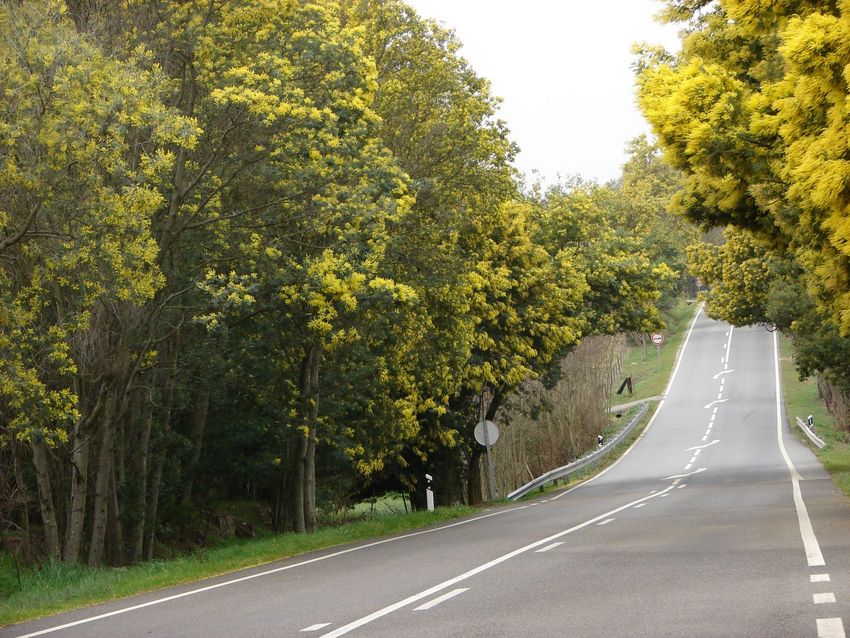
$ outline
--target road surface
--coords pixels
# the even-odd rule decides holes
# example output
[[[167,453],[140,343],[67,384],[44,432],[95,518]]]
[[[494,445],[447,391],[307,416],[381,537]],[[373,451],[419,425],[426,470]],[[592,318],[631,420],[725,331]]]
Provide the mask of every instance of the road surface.
[[[465,520],[389,539],[319,552],[177,588],[139,596],[0,630],[0,636],[175,637],[248,636],[450,636],[749,637],[841,637],[850,614],[850,509],[809,450],[789,431],[779,402],[775,336],[761,328],[734,329],[699,315],[694,323],[664,401],[647,430],[623,459],[586,485],[529,502],[495,508]]]

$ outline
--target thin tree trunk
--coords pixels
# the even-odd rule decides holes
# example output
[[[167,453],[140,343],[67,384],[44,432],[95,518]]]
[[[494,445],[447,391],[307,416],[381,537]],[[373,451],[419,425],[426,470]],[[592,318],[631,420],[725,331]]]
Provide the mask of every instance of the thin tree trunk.
[[[159,498],[163,471],[168,450],[166,441],[162,441],[158,452],[155,457],[153,470],[150,479],[145,524],[144,554],[145,560],[150,560],[153,554]],[[166,342],[167,356],[166,378],[164,388],[162,426],[162,434],[170,433],[176,380],[176,371],[180,337],[180,332],[177,328]]]
[[[43,441],[39,440],[32,442],[31,446],[38,490],[40,508],[48,556],[58,560],[60,556],[60,542],[59,531],[53,497],[53,492],[47,457]]]
[[[311,533],[317,531],[315,458],[318,432],[319,370],[321,355],[321,349],[315,345],[310,349],[309,364],[309,380],[308,409],[309,431],[305,462],[305,490],[304,503],[305,511],[304,515],[306,531]]]
[[[153,414],[152,407],[148,401],[142,408],[143,395],[136,391],[131,411],[132,421],[136,425],[130,440],[129,477],[124,486],[124,515],[127,526],[127,533],[130,550],[130,562],[140,562],[144,555],[144,544],[147,501],[147,488],[149,445]]]
[[[210,389],[205,386],[197,393],[192,415],[192,428],[191,435],[192,449],[190,458],[185,471],[185,482],[182,497],[183,503],[188,503],[191,499],[193,487],[201,454],[204,434],[207,420],[210,397]]]
[[[73,564],[78,562],[82,541],[85,518],[88,482],[88,467],[91,445],[91,424],[100,414],[103,408],[109,384],[103,383],[97,403],[88,416],[79,419],[75,426],[73,441],[74,446],[71,457],[70,511],[64,546],[63,559],[66,563]]]
[[[117,463],[113,457],[113,472],[110,480],[109,495],[109,503],[107,515],[107,522],[108,535],[107,540],[109,563],[114,566],[118,566],[126,564],[124,539],[124,532],[120,514],[120,509],[118,497],[118,487],[117,476],[118,472]]]
[[[90,541],[88,561],[88,566],[98,566],[102,564],[108,517],[108,508],[110,492],[110,482],[112,478],[114,457],[114,423],[115,419],[116,389],[111,389],[107,401],[102,428],[95,488],[91,541]]]
[[[12,438],[12,447],[14,471],[17,489],[20,494],[21,508],[21,528],[22,534],[21,547],[21,551],[25,561],[29,561],[30,557],[30,535],[31,531],[29,513],[29,493],[23,472],[23,462],[21,445]]]
[[[296,533],[306,533],[306,527],[304,514],[305,510],[304,496],[305,492],[305,484],[306,462],[308,434],[304,432],[299,428],[297,431],[297,442],[295,456],[293,465],[295,470],[293,478],[293,504],[292,508],[293,516],[293,528]]]

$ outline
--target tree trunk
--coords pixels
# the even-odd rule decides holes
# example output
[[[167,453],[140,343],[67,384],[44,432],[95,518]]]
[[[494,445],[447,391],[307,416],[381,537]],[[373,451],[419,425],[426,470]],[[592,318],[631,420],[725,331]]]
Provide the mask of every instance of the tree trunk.
[[[315,530],[316,523],[315,506],[315,448],[316,426],[318,411],[318,371],[321,352],[320,347],[316,344],[309,346],[302,361],[300,375],[301,409],[301,423],[297,433],[297,444],[294,462],[293,499],[294,532],[301,533]]]
[[[71,458],[70,508],[63,555],[64,562],[74,564],[78,562],[82,541],[85,520],[88,480],[88,467],[91,445],[91,424],[99,415],[103,408],[109,384],[104,383],[101,388],[97,404],[85,418],[80,418],[75,425]]]
[[[131,414],[131,421],[136,424],[130,439],[129,476],[124,485],[124,518],[126,523],[130,554],[129,559],[133,563],[141,561],[144,555],[145,522],[146,520],[149,443],[153,416],[152,407],[148,400],[142,408],[144,398],[141,392],[135,392]]]
[[[51,558],[59,560],[61,550],[58,524],[54,505],[52,484],[49,470],[49,466],[43,440],[32,441],[31,446],[38,490],[40,508],[48,555]]]
[[[304,515],[305,509],[304,495],[305,493],[305,485],[306,463],[308,433],[306,433],[299,427],[297,431],[297,441],[295,455],[293,464],[294,470],[292,489],[292,502],[293,530],[297,533],[306,533],[306,527]]]
[[[30,547],[30,535],[31,531],[30,527],[29,510],[29,492],[23,472],[23,462],[21,445],[12,438],[12,447],[14,470],[16,485],[18,491],[20,495],[21,525],[22,538],[21,541],[21,552],[25,561],[29,561],[31,556]]]
[[[168,450],[167,444],[164,440],[160,442],[159,450],[154,458],[154,463],[149,482],[149,490],[147,496],[147,506],[145,518],[144,558],[149,561],[153,555],[159,498],[163,471]],[[161,430],[164,439],[171,430],[171,421],[173,409],[177,362],[180,337],[180,330],[176,328],[165,342],[166,354],[166,363]]]
[[[210,396],[210,391],[209,387],[204,387],[197,393],[193,409],[191,439],[192,446],[191,455],[185,471],[185,482],[182,496],[182,500],[185,504],[190,501],[197,469],[201,454],[204,433],[207,419]]]
[[[98,466],[95,484],[94,504],[91,539],[90,543],[88,561],[88,566],[98,566],[102,564],[108,517],[108,509],[110,493],[110,483],[112,479],[114,454],[113,446],[116,396],[114,388],[109,394],[103,421],[98,459]]]
[[[313,346],[310,351],[309,362],[309,380],[308,409],[309,431],[306,454],[305,477],[305,494],[304,498],[305,514],[304,514],[306,530],[311,533],[317,531],[315,457],[317,441],[319,386],[319,369],[321,357],[321,349],[317,346]]]

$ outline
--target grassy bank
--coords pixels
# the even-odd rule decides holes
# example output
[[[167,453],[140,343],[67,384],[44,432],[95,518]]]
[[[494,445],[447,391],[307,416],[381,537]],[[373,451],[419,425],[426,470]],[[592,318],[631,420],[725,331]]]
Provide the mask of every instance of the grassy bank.
[[[657,349],[653,344],[648,343],[645,350],[632,342],[624,363],[622,378],[617,381],[613,390],[617,390],[624,377],[631,376],[633,384],[633,394],[629,395],[627,389],[620,395],[615,395],[614,405],[661,395],[665,390],[674,366],[677,354],[695,314],[699,307],[699,303],[682,301],[669,313],[664,316],[667,326],[663,332],[665,339],[663,345]]]
[[[14,563],[7,555],[0,554],[0,626],[11,624],[55,613],[201,579],[328,547],[405,532],[468,514],[475,510],[468,507],[438,508],[435,512],[392,513],[357,522],[322,529],[314,534],[279,534],[257,539],[233,540],[220,546],[168,561],[155,561],[124,568],[93,568],[55,564],[21,570],[19,585]]]
[[[806,418],[809,414],[813,416],[816,434],[828,445],[822,450],[814,450],[824,467],[830,474],[834,482],[845,494],[850,495],[850,448],[846,433],[837,428],[835,421],[818,397],[817,382],[811,378],[801,382],[793,363],[793,355],[791,341],[785,337],[780,337],[780,357],[783,393],[790,425],[795,434],[808,445],[812,445],[796,424],[796,417]]]

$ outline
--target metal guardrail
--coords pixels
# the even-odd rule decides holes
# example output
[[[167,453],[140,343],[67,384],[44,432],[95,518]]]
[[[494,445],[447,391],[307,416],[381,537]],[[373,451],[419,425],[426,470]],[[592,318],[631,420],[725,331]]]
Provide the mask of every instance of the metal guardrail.
[[[795,417],[798,425],[806,435],[812,443],[820,449],[826,448],[826,443],[815,434],[813,430],[809,428],[806,422],[800,417]]]
[[[626,426],[615,435],[607,444],[591,453],[564,466],[549,471],[517,489],[507,495],[508,500],[517,500],[535,489],[542,488],[545,484],[564,477],[585,467],[605,456],[625,438],[647,411],[649,406],[649,400],[645,400],[640,409]]]

